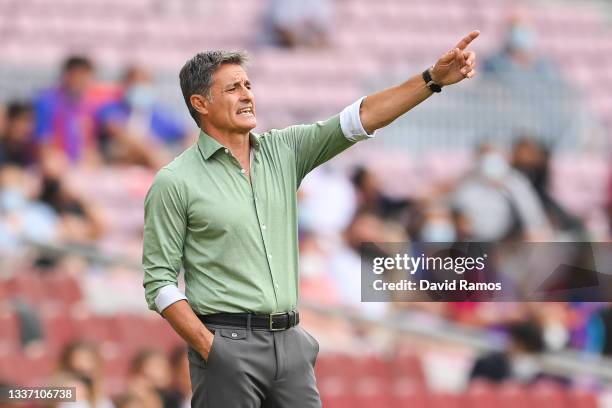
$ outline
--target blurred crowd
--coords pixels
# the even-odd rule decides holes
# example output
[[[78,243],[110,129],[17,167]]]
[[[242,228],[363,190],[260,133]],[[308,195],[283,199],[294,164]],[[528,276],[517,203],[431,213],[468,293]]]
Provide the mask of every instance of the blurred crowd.
[[[532,357],[538,353],[572,348],[612,356],[612,306],[606,303],[398,303],[361,303],[361,242],[446,242],[487,241],[500,242],[609,241],[612,236],[612,173],[608,185],[604,236],[592,233],[584,219],[568,210],[551,191],[551,166],[555,153],[531,134],[519,134],[509,151],[490,142],[475,147],[468,171],[435,187],[427,197],[399,197],[386,192],[384,179],[394,175],[379,174],[364,165],[345,170],[332,165],[315,170],[304,182],[299,192],[301,296],[306,301],[347,308],[371,317],[426,315],[425,322],[447,321],[503,334],[507,339],[505,351],[478,357],[469,376],[500,382],[511,378],[528,383],[543,377]],[[115,83],[96,82],[96,64],[86,57],[74,55],[63,62],[57,84],[34,95],[27,101],[8,101],[0,111],[0,268],[5,254],[19,255],[24,243],[57,244],[79,248],[93,248],[109,229],[96,203],[69,183],[69,174],[94,168],[139,166],[154,172],[194,141],[195,132],[156,97],[153,73],[140,66],[127,67]],[[159,351],[144,349],[133,357],[123,393],[110,399],[105,393],[98,345],[77,340],[62,351],[53,384],[76,386],[83,404],[56,405],[69,407],[166,408],[189,406],[189,382],[185,349],[177,349],[167,356]],[[328,41],[330,11],[328,1],[281,1],[270,1],[266,21],[266,41],[283,48],[324,47]],[[533,56],[534,33],[518,19],[510,24],[505,43],[500,52],[484,61],[483,73],[509,82],[530,74],[534,80],[558,81],[558,75],[545,60]],[[356,325],[352,330],[357,343],[371,334]],[[42,267],[57,260],[39,255],[32,266]],[[131,282],[140,287],[141,276],[135,273]],[[566,379],[552,378],[564,384]]]
[[[67,345],[61,352],[55,372],[47,382],[48,387],[73,387],[76,393],[76,402],[59,402],[48,404],[39,404],[35,407],[56,408],[186,408],[190,406],[191,389],[186,351],[186,347],[177,347],[167,355],[157,350],[145,348],[136,353],[129,363],[129,370],[122,387],[124,391],[111,399],[108,395],[105,380],[103,362],[98,345],[92,342],[77,340]],[[0,383],[0,389],[14,389],[17,384],[9,383]]]
[[[102,84],[95,82],[95,68],[90,60],[81,56],[70,56],[62,65],[59,83],[34,95],[32,100],[8,102],[0,117],[0,251],[15,249],[21,240],[84,245],[90,245],[103,234],[105,226],[94,204],[68,184],[66,178],[72,172],[104,166],[140,165],[155,170],[167,163],[172,156],[190,143],[193,132],[168,109],[157,101],[152,86],[153,76],[141,67],[128,67],[117,84]]]

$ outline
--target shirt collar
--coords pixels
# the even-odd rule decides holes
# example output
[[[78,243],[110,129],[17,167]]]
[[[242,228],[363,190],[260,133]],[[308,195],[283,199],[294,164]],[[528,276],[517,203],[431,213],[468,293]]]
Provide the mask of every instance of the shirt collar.
[[[202,130],[201,129],[198,141],[198,146],[205,160],[207,160],[216,152],[221,149],[226,148],[215,139]],[[260,136],[250,131],[249,136],[250,146],[255,148],[256,151],[258,151],[260,147]]]

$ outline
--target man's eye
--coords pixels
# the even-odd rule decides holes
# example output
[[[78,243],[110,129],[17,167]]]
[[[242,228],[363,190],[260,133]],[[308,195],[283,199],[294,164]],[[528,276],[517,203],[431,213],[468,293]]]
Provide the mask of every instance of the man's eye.
[[[250,90],[252,86],[249,84],[248,85],[247,83],[246,88]]]
[[[234,91],[236,88],[234,87],[227,89],[228,92]]]

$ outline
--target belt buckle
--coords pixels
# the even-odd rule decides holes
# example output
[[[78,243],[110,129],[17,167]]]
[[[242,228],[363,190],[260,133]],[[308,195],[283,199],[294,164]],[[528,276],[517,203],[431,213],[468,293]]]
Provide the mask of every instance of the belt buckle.
[[[273,316],[287,315],[286,314],[285,312],[278,312],[276,313],[271,313],[269,316],[269,330],[272,331],[276,331],[285,330],[286,328],[287,327],[281,328],[274,328],[273,325]]]

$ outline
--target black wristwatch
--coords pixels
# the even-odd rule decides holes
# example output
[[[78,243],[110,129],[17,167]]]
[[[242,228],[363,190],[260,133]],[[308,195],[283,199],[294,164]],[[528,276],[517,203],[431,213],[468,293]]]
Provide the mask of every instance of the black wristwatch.
[[[426,85],[432,92],[436,93],[440,93],[442,89],[442,86],[433,81],[430,72],[430,68],[427,68],[422,74],[423,80],[425,81]]]

